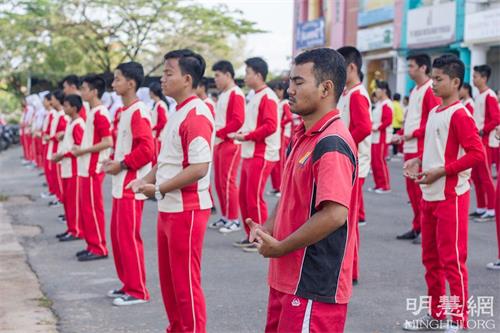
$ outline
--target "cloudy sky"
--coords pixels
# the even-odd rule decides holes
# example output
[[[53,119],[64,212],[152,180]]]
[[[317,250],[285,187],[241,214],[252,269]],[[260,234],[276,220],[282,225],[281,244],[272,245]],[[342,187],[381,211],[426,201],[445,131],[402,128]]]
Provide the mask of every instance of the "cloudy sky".
[[[231,9],[238,9],[242,11],[246,19],[256,22],[256,27],[269,32],[265,33],[251,35],[247,37],[247,45],[246,54],[249,56],[260,56],[267,60],[271,71],[278,71],[288,69],[289,65],[289,58],[292,52],[292,31],[293,9],[293,0],[196,0],[199,2],[210,6],[214,4],[221,3],[226,5]]]

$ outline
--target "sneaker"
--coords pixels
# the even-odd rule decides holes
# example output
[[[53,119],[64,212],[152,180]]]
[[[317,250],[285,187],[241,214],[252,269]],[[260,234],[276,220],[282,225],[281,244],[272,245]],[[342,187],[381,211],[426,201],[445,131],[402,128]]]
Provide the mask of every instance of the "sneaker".
[[[378,190],[377,188],[373,188],[371,187],[366,190],[369,192],[374,192]]]
[[[400,240],[412,240],[416,238],[420,234],[413,229],[403,234],[397,236],[396,238]]]
[[[448,327],[446,320],[442,320],[434,319],[431,315],[427,314],[419,319],[406,320],[402,326],[403,330],[410,331],[427,331],[432,330],[430,331],[443,330]]]
[[[82,262],[91,261],[102,259],[105,259],[109,256],[107,255],[103,255],[95,254],[89,251],[85,251],[87,252],[79,256],[78,257],[78,261]]]
[[[220,228],[225,226],[226,224],[227,223],[225,219],[221,218],[218,220],[214,221],[210,223],[209,223],[208,227],[211,229],[220,229]]]
[[[230,221],[224,226],[219,229],[219,232],[225,234],[241,230],[241,225],[239,221]]]
[[[390,189],[386,190],[382,189],[375,189],[374,193],[375,192],[377,194],[384,194],[391,193],[391,190]]]
[[[245,252],[250,253],[254,253],[258,252],[258,248],[257,248],[256,244],[253,244],[252,242],[252,244],[246,247],[244,247],[241,249]]]
[[[419,233],[416,238],[412,240],[412,244],[422,244],[421,236]]]
[[[77,258],[83,255],[86,255],[88,252],[89,251],[85,249],[83,250],[78,251],[75,255]]]
[[[271,190],[266,192],[266,195],[274,196],[279,197],[281,197],[281,193],[280,190],[274,189]]]
[[[481,217],[484,213],[485,212],[481,212],[475,211],[471,213],[470,212],[469,217],[474,218]]]
[[[360,219],[358,222],[358,226],[366,226],[367,222],[364,220]]]
[[[41,194],[40,192],[40,197],[44,199],[53,199],[54,197],[54,195],[49,192],[42,192]]]
[[[62,205],[58,200],[52,200],[54,201],[50,201],[48,205],[50,207],[58,207]]]
[[[107,296],[107,297],[112,298],[116,298],[121,297],[127,295],[121,290],[123,289],[116,289],[108,291]]]
[[[232,245],[235,247],[243,248],[248,247],[253,245],[253,243],[250,243],[248,239],[249,238],[243,238],[242,240],[234,242]]]
[[[485,212],[485,213],[481,215],[481,216],[474,219],[474,222],[479,223],[491,222],[495,220],[495,215],[489,212]]]
[[[454,323],[450,323],[446,329],[445,333],[456,333],[462,331],[459,325],[458,325]]]
[[[489,269],[494,270],[500,270],[500,259],[498,259],[498,260],[494,262],[488,263],[486,267]]]
[[[149,300],[139,299],[127,294],[124,294],[124,295],[114,299],[112,303],[113,305],[118,306],[122,306],[140,304],[149,302],[147,301]]]
[[[56,233],[56,238],[60,239],[61,238],[66,236],[67,234],[68,236],[68,232],[66,230],[65,232],[57,234]]]
[[[73,235],[68,233],[68,234],[64,236],[59,238],[59,241],[64,242],[79,240],[81,239]]]

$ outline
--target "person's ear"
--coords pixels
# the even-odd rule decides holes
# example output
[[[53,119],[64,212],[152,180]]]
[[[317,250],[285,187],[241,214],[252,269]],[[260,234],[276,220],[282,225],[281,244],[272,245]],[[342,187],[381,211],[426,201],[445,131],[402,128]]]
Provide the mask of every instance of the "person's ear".
[[[328,97],[329,95],[333,90],[334,85],[332,81],[328,80],[329,81],[324,81],[322,84],[321,97],[324,98]]]

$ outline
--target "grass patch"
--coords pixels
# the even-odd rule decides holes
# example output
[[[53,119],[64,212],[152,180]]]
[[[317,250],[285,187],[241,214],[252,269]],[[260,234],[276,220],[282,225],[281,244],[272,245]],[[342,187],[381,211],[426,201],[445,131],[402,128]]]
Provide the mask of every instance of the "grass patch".
[[[44,296],[35,299],[37,302],[39,307],[51,308],[53,303],[51,300]]]
[[[0,202],[5,202],[9,200],[9,196],[4,194],[0,194]]]

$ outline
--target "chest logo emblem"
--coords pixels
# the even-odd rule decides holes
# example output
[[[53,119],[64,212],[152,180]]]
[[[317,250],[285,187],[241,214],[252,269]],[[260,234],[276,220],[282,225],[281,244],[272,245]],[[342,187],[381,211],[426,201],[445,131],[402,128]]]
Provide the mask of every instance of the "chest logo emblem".
[[[291,303],[292,306],[295,307],[299,307],[301,304],[300,300],[298,298],[294,298]]]
[[[312,152],[310,151],[308,152],[307,152],[298,160],[300,161],[298,161],[301,166],[304,166],[307,161],[309,158]]]

